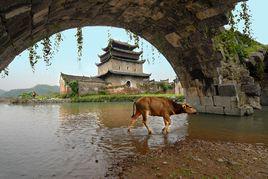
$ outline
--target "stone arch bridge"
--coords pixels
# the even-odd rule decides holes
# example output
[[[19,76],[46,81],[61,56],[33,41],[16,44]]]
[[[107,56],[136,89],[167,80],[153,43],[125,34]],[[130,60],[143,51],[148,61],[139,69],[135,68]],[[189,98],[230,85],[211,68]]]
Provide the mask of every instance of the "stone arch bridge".
[[[200,111],[203,112],[223,114],[243,115],[251,111],[238,106],[239,100],[237,96],[235,86],[221,86],[218,70],[222,57],[221,53],[214,51],[211,38],[218,33],[220,28],[224,25],[228,23],[227,13],[231,11],[239,0],[6,0],[0,2],[0,70],[3,70],[14,58],[17,55],[27,48],[45,37],[64,30],[80,26],[110,26],[124,28],[129,30],[141,36],[151,43],[166,57],[176,73],[180,78],[182,85],[186,90],[186,99]],[[225,89],[230,87],[230,91]]]

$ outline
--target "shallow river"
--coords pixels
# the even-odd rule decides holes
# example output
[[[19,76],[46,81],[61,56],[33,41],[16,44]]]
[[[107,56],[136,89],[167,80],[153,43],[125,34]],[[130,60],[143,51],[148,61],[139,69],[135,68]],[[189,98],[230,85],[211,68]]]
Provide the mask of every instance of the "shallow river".
[[[126,130],[132,111],[132,103],[81,103],[79,104],[27,105],[12,105],[0,104],[0,178],[72,178],[76,177],[81,178],[103,178],[116,162],[129,156],[135,154],[145,154],[151,149],[172,143],[179,140],[183,140],[185,137],[209,140],[222,140],[239,142],[262,143],[268,145],[268,108],[266,107],[262,110],[249,117],[231,117],[216,115],[207,115],[201,114],[193,116],[189,116],[185,114],[177,115],[172,117],[172,125],[170,134],[166,136],[161,135],[161,130],[163,127],[163,119],[156,117],[149,117],[149,125],[154,131],[154,135],[148,136],[145,127],[139,122],[129,135]]]

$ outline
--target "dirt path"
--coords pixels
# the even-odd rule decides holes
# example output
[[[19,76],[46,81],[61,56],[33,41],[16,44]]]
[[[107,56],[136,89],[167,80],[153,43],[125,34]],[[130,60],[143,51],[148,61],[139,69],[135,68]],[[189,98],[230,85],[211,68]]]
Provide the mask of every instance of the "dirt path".
[[[145,155],[132,157],[125,160],[118,165],[123,171],[119,174],[119,178],[255,178],[268,178],[268,147],[262,144],[246,144],[223,142],[211,142],[192,139],[188,139],[166,147],[156,150],[154,150]]]

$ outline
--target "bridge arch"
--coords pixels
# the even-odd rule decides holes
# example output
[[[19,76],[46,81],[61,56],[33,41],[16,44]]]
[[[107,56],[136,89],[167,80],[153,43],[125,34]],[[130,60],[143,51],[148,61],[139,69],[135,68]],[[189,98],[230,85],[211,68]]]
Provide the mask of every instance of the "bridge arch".
[[[167,1],[161,0],[84,0],[79,1],[75,0],[24,0],[22,1],[10,0],[0,2],[0,70],[4,69],[14,58],[14,57],[33,44],[46,37],[58,32],[71,28],[87,26],[112,26],[127,29],[149,41],[152,44],[164,55],[180,78],[182,85],[186,90],[186,98],[192,104],[201,108],[200,104],[204,97],[211,96],[215,93],[214,85],[219,83],[219,75],[217,69],[220,66],[221,54],[213,50],[213,46],[211,38],[218,33],[220,28],[228,22],[227,14],[239,0],[196,0],[198,1],[172,0]]]

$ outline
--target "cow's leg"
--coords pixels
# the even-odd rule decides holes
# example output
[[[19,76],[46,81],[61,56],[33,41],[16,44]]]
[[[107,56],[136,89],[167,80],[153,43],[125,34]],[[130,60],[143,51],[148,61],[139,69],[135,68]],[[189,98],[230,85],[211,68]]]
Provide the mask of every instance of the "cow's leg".
[[[165,126],[162,130],[163,133],[166,134],[169,132],[169,127],[171,123],[170,116],[167,115],[167,116],[162,117],[164,118],[164,122]]]
[[[128,132],[130,132],[131,129],[134,125],[137,120],[137,118],[142,114],[138,111],[137,110],[135,114],[131,119],[131,120],[130,124],[128,128]]]
[[[147,122],[148,115],[148,111],[142,114],[143,118],[143,123],[144,125],[147,129],[148,130],[148,134],[152,134],[152,130],[148,127]]]

